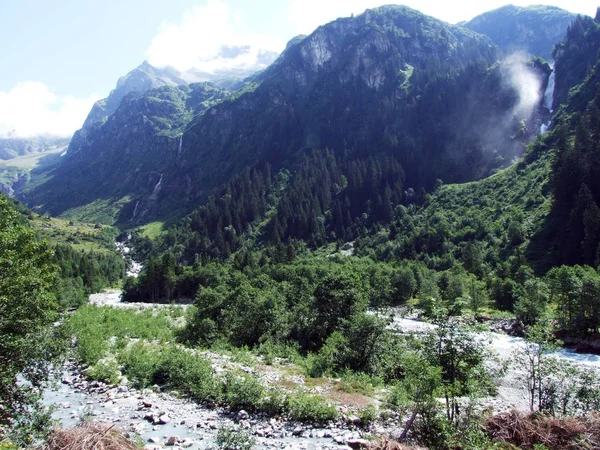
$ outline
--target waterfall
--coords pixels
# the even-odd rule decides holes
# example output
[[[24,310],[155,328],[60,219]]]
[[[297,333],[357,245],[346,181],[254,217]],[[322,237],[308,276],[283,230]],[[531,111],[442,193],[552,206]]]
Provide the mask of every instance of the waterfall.
[[[163,174],[160,174],[160,177],[158,183],[155,185],[152,196],[153,195],[156,195],[158,192],[160,188],[162,182],[163,176]]]
[[[553,110],[552,108],[554,99],[555,77],[555,72],[553,69],[548,80],[548,84],[544,94],[544,105],[552,114]]]
[[[548,83],[546,89],[544,93],[543,101],[543,105],[551,114],[553,111],[554,96],[555,82],[555,70],[553,69],[548,79]],[[541,125],[540,130],[541,134],[545,133],[550,127],[552,121],[548,121],[547,123]]]
[[[183,133],[180,137],[178,151],[178,155],[181,154],[182,149],[182,145]]]
[[[158,182],[155,186],[153,190],[153,191],[149,197],[150,200],[153,201],[157,200],[158,194],[160,193],[162,181],[163,179],[163,175],[161,172]]]
[[[132,220],[135,219],[137,212],[137,210],[139,205],[139,201],[137,201],[135,206],[134,209],[133,213]]]

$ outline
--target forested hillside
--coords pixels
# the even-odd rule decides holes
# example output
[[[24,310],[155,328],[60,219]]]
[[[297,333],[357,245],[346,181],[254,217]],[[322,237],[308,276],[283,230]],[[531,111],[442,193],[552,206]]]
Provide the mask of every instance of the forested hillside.
[[[477,309],[491,307],[514,312],[528,323],[544,316],[547,303],[557,302],[556,277],[569,275],[577,286],[585,276],[598,287],[598,277],[587,269],[552,269],[563,264],[596,266],[599,240],[594,153],[598,122],[596,63],[583,75],[576,66],[567,72],[569,53],[559,51],[564,47],[592,48],[599,24],[591,18],[578,18],[568,29],[566,40],[556,50],[557,84],[576,79],[567,101],[554,114],[552,131],[536,138],[521,161],[482,180],[469,183],[448,185],[439,180],[432,193],[407,187],[407,176],[396,158],[358,157],[350,151],[342,155],[332,150],[317,150],[304,154],[295,171],[275,170],[268,164],[252,170],[248,168],[217,191],[207,204],[153,241],[137,236],[137,250],[152,262],[137,283],[127,284],[129,298],[166,299],[192,296],[209,282],[202,267],[214,261],[237,270],[269,272],[279,264],[292,264],[300,256],[304,262],[309,255],[346,254],[371,258],[370,283],[384,283],[377,293],[386,299],[373,300],[375,304],[403,303],[412,298],[427,309],[432,298]],[[581,308],[579,319],[592,321],[584,328],[564,323],[565,328],[578,333],[597,329],[595,306],[583,307],[586,300],[582,297],[567,308]],[[399,276],[392,268],[395,264],[404,267]],[[347,243],[348,251],[336,252]]]
[[[137,224],[185,214],[202,205],[222,187],[247,169],[258,171],[268,163],[275,174],[281,170],[297,172],[312,151],[329,149],[337,159],[351,160],[362,165],[394,159],[405,175],[402,183],[406,190],[432,189],[437,179],[447,182],[466,182],[485,177],[519,157],[548,114],[537,100],[545,89],[551,68],[540,60],[512,58],[499,62],[503,53],[486,37],[459,26],[453,26],[405,7],[389,6],[369,10],[356,18],[342,18],[320,27],[312,35],[294,40],[270,67],[246,81],[244,86],[226,98],[226,93],[208,85],[174,88],[169,86],[125,99],[113,115],[69,151],[62,166],[38,177],[38,182],[21,195],[29,204],[56,215],[94,219],[104,223]],[[335,225],[336,233],[351,226],[346,217]],[[385,182],[372,200],[385,196]]]

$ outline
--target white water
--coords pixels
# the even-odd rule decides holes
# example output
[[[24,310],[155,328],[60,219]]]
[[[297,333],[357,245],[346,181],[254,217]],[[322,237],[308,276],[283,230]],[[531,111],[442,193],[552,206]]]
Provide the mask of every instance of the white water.
[[[180,137],[178,151],[178,155],[181,154],[182,149],[182,145],[183,133]]]
[[[548,84],[544,94],[544,105],[552,114],[553,110],[552,108],[554,100],[555,78],[555,71],[553,70],[550,75],[548,80]]]
[[[161,184],[162,184],[163,174],[160,174],[160,177],[158,182],[155,186],[153,191],[153,195],[156,195],[159,191]]]
[[[137,201],[135,206],[134,209],[132,219],[135,219],[137,212],[138,207],[139,205],[139,201]]]
[[[498,333],[481,333],[481,338],[489,342],[490,348],[496,351],[502,357],[511,357],[515,350],[522,348],[526,345],[525,339]],[[591,354],[581,353],[577,353],[569,349],[562,349],[551,354],[554,356],[581,366],[600,368],[600,356]],[[391,329],[403,332],[424,333],[433,329],[434,325],[412,319],[408,319],[395,316],[389,329]]]
[[[126,275],[132,277],[137,278],[143,267],[142,264],[132,259],[131,260],[131,264],[128,270],[127,269]],[[116,242],[115,244],[119,252],[126,260],[129,258],[125,257],[131,252],[131,248],[127,246],[127,244],[123,242]],[[92,300],[92,296],[90,296],[90,303]],[[103,294],[96,294],[101,296]],[[119,299],[120,297],[120,290],[119,293]]]
[[[554,96],[555,84],[555,70],[552,71],[549,77],[548,82],[546,89],[544,93],[543,104],[545,108],[547,108],[550,113],[554,112],[553,111]],[[550,128],[551,120],[546,123],[541,125],[540,130],[541,134],[545,133]]]

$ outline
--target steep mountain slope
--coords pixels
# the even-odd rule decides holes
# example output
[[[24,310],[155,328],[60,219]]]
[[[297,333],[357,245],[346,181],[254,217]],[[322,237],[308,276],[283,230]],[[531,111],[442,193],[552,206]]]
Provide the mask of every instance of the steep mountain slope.
[[[340,19],[319,28],[311,36],[294,39],[277,61],[266,70],[250,79],[246,86],[195,119],[183,135],[181,151],[172,151],[145,164],[145,175],[132,184],[133,175],[110,178],[110,188],[118,192],[127,218],[131,218],[137,202],[153,201],[156,206],[135,219],[146,221],[175,210],[188,211],[204,202],[213,191],[247,167],[261,167],[268,163],[276,170],[285,168],[295,171],[307,150],[329,148],[339,157],[351,160],[393,158],[405,173],[405,187],[431,188],[439,177],[447,182],[463,182],[483,177],[521,154],[525,143],[536,134],[540,124],[539,102],[550,69],[539,62],[509,61],[498,64],[499,51],[488,39],[462,27],[452,26],[405,7],[388,6],[367,11],[358,17]],[[96,167],[103,167],[105,172],[122,174],[126,167],[119,158],[126,153],[131,160],[143,161],[148,154],[120,133],[110,152],[101,143],[118,130],[102,125],[97,136],[78,146],[77,157],[68,156],[65,170],[56,171],[52,180],[27,195],[28,201],[58,214],[86,205],[95,198],[107,198],[102,189],[106,182],[98,179]],[[54,194],[67,185],[77,185],[76,200]],[[122,115],[119,129],[128,128],[127,115]],[[161,190],[155,193],[148,187],[160,180]],[[147,192],[145,198],[135,197],[143,191]]]
[[[560,8],[552,6],[537,5],[525,7],[508,5],[480,15],[464,24],[465,27],[482,34],[489,36],[492,41],[507,53],[522,52],[535,56],[539,56],[550,62],[553,47],[563,39],[570,23],[575,19],[576,15]]]
[[[95,103],[81,129],[74,133],[69,150],[72,152],[77,151],[84,143],[88,135],[93,131],[99,128],[107,119],[112,114],[116,111],[124,97],[131,93],[143,93],[162,86],[175,86],[189,84],[180,75],[176,70],[168,68],[166,69],[159,69],[152,66],[145,60],[141,65],[131,71],[126,75],[118,80],[116,87],[109,95],[108,97]]]
[[[210,201],[175,228],[168,231],[157,247],[160,251],[171,250],[184,261],[227,256],[238,249],[259,243],[279,245],[301,239],[314,248],[332,241],[344,242],[355,240],[355,251],[375,259],[396,260],[418,259],[432,269],[443,270],[451,268],[457,259],[464,260],[472,272],[482,274],[484,264],[503,273],[500,277],[515,276],[525,263],[542,272],[563,262],[596,264],[600,237],[600,211],[597,207],[598,165],[595,153],[599,111],[597,94],[600,84],[598,61],[583,75],[578,66],[569,66],[569,52],[557,52],[557,83],[575,82],[567,102],[559,107],[553,119],[554,130],[536,139],[523,161],[481,181],[454,185],[438,183],[432,195],[406,188],[406,174],[392,155],[383,161],[374,155],[340,154],[330,150],[307,153],[293,174],[283,170],[275,174],[268,165],[253,172],[244,172],[221,188]],[[569,29],[565,40],[558,48],[580,47],[589,49],[585,58],[597,58],[599,24],[590,18],[578,18]]]
[[[194,116],[202,113],[213,103],[219,101],[228,93],[205,82],[181,86],[163,86],[143,94],[131,93],[124,97],[116,111],[100,126],[91,128],[85,138],[76,145],[72,144],[61,165],[46,171],[42,169],[35,173],[35,180],[22,195],[30,204],[43,205],[45,210],[55,215],[74,208],[84,208],[71,211],[70,217],[82,217],[93,220],[113,223],[118,220],[125,222],[135,217],[143,216],[150,209],[157,208],[155,202],[161,189],[162,170],[167,170],[176,159],[181,150],[181,135],[184,128]],[[117,216],[124,204],[128,205],[122,216]]]

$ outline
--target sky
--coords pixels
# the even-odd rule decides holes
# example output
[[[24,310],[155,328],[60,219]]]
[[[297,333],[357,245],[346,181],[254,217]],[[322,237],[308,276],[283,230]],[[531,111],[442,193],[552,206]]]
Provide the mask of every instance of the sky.
[[[157,66],[170,65],[184,71],[193,67],[209,71],[217,70],[224,63],[214,57],[223,45],[248,45],[253,49],[281,51],[289,39],[300,34],[308,34],[321,25],[337,18],[362,13],[365,9],[393,3],[389,0],[97,0],[0,0],[0,59],[2,63],[0,74],[0,135],[30,136],[39,134],[70,135],[81,126],[94,101],[107,96],[119,78],[146,60]],[[450,23],[468,20],[479,14],[506,5],[506,0],[406,0],[402,3]],[[594,16],[598,0],[553,0],[545,2],[574,12]],[[525,6],[532,2],[513,0],[512,4]]]

